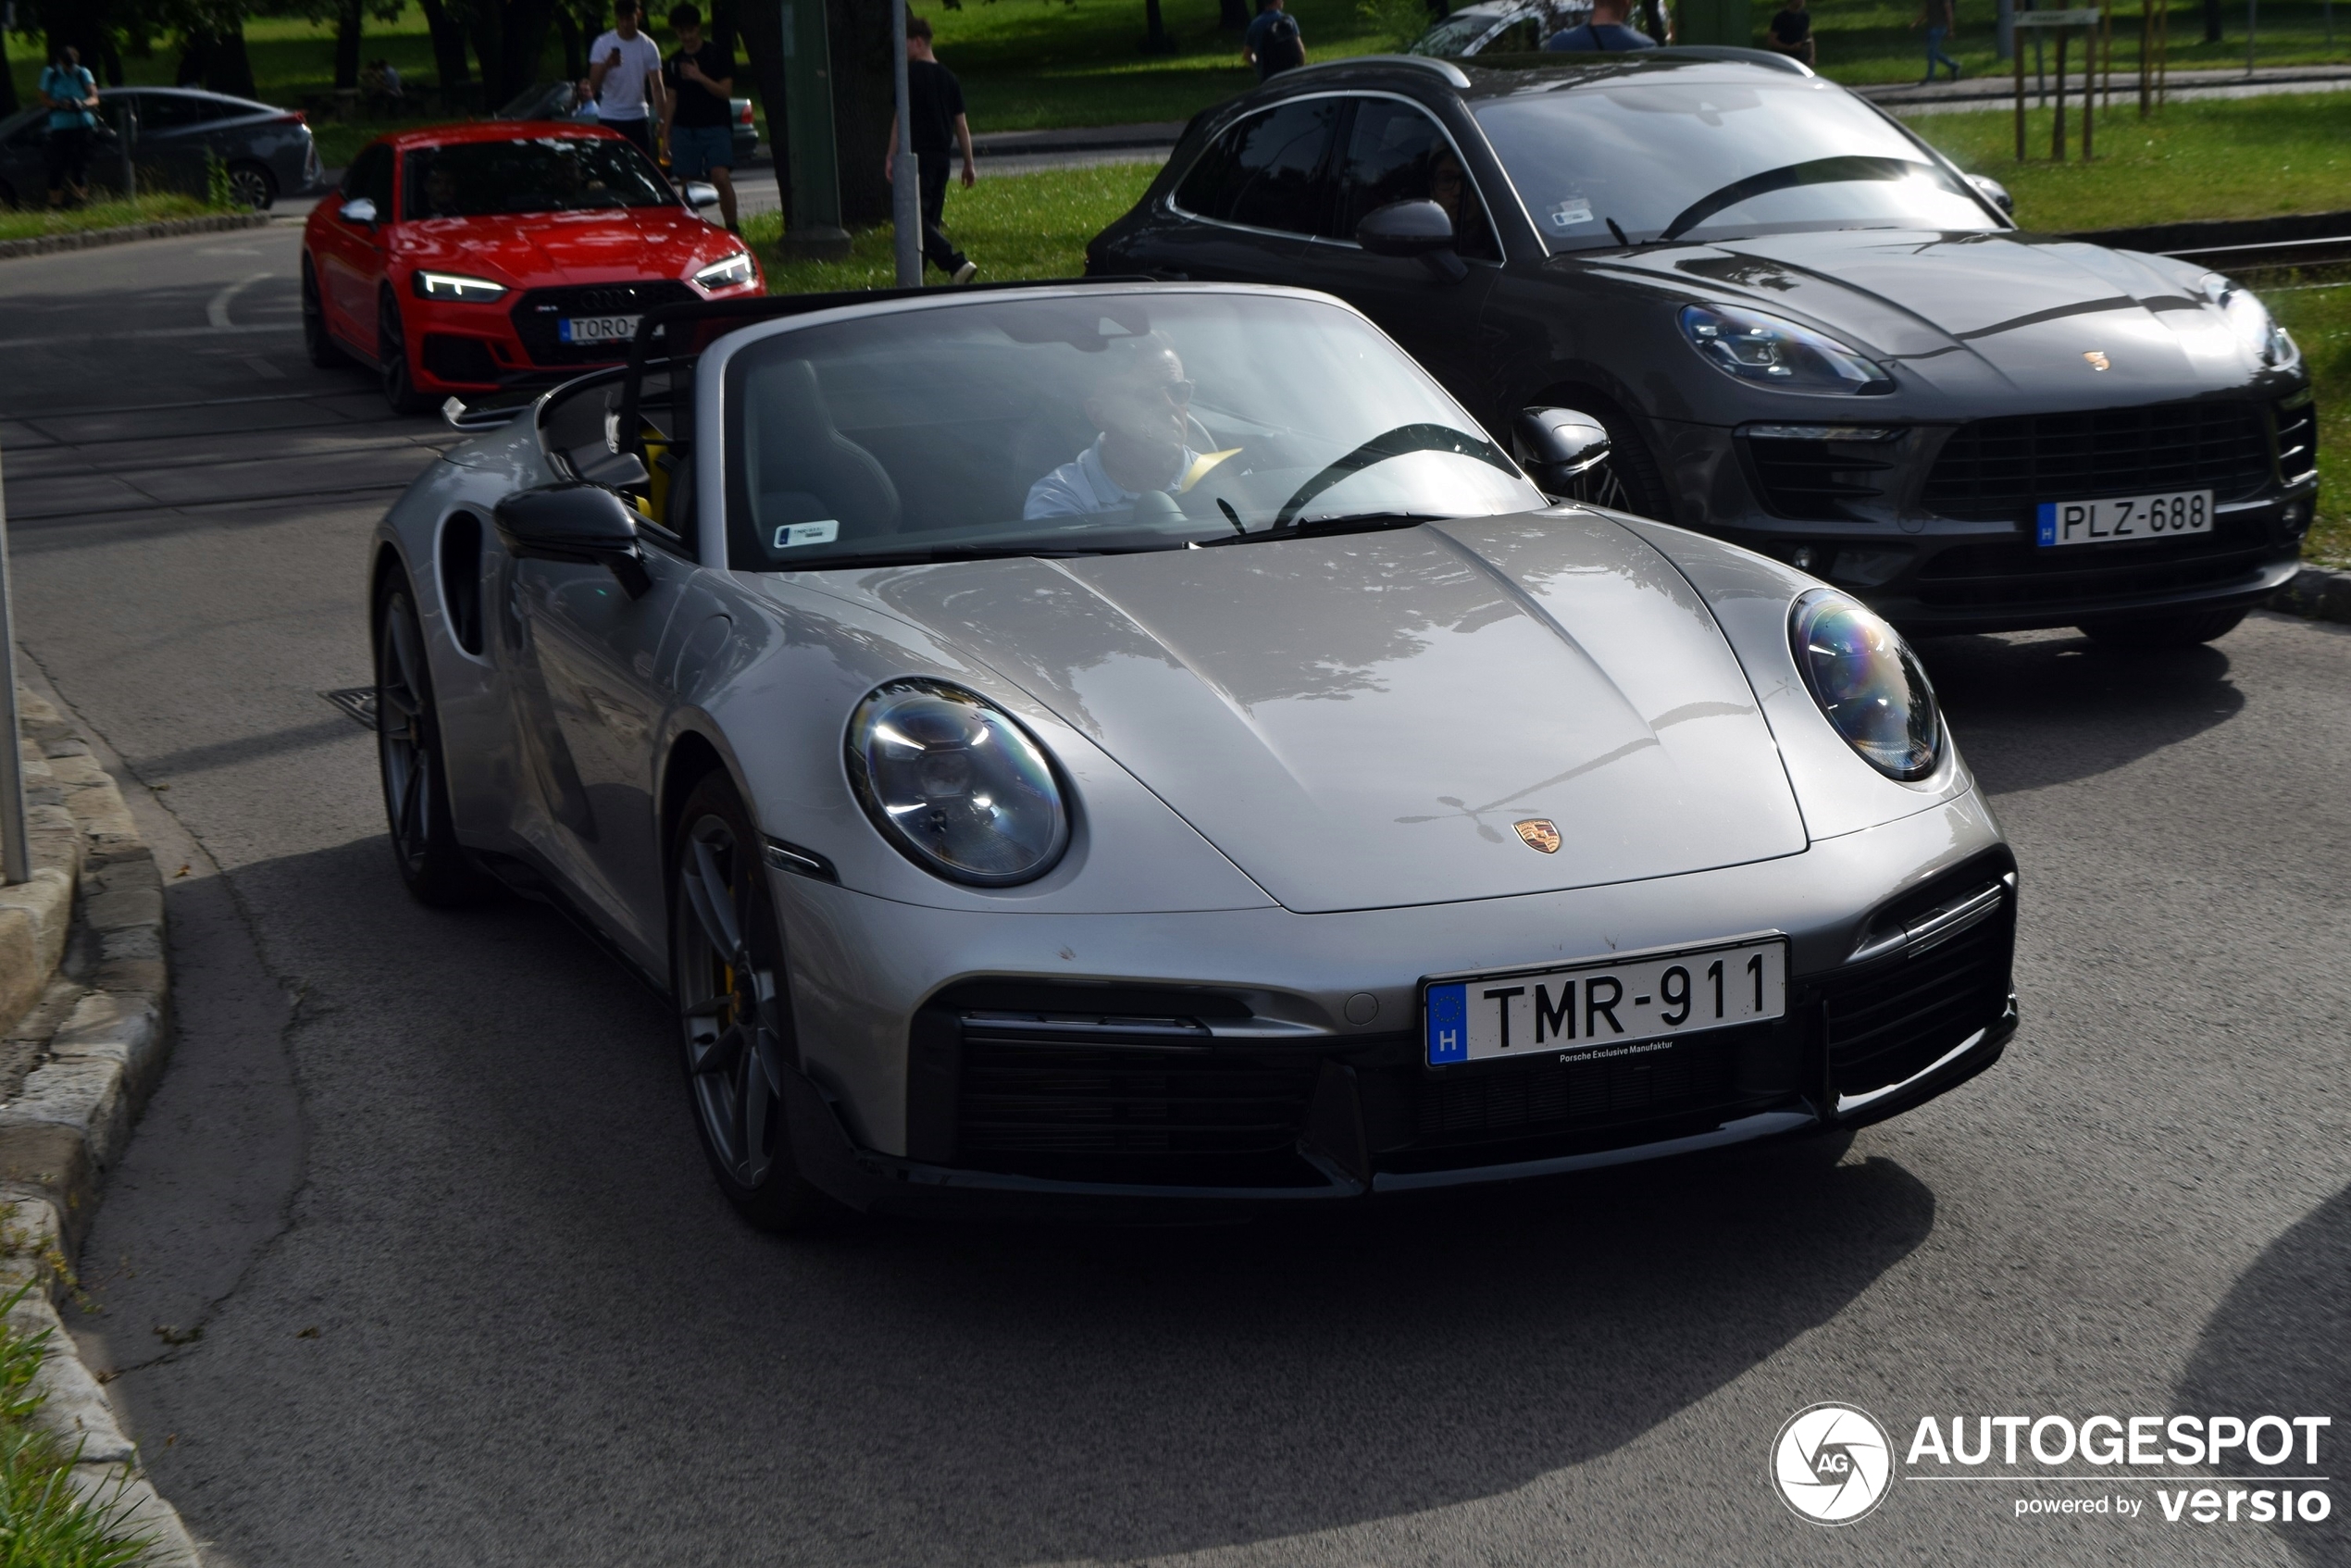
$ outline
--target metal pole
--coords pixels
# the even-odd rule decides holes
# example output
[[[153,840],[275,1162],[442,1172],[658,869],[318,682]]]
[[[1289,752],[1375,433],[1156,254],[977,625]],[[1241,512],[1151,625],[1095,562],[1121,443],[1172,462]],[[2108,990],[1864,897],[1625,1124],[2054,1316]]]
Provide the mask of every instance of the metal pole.
[[[2014,28],[2015,0],[1997,0],[1996,32],[1996,59],[2008,60],[2012,56],[2015,47]]]
[[[122,99],[123,119],[120,136],[123,196],[126,202],[135,201],[136,195],[133,144],[136,133],[136,115],[134,100],[127,96]]]
[[[5,727],[6,745],[0,745],[0,877],[10,885],[29,881],[31,870],[22,772],[21,732],[17,696],[10,574],[8,566],[4,491],[0,492],[0,727]]]
[[[2142,21],[2140,45],[2139,92],[2139,116],[2143,120],[2151,113],[2153,28],[2153,0],[2142,0]]]
[[[2096,95],[2096,71],[2097,45],[2096,28],[2085,29],[2084,68],[2084,76],[2082,112],[2082,155],[2084,162],[2091,161],[2094,156],[2094,122]]]
[[[892,0],[894,73],[898,151],[893,169],[892,210],[894,229],[897,284],[902,288],[918,288],[922,283],[921,221],[918,159],[911,147],[912,126],[906,36],[906,0]]]
[[[2023,50],[2019,46],[2012,53],[2015,92],[2014,105],[2015,155],[2020,164],[2026,160],[2027,153]]]

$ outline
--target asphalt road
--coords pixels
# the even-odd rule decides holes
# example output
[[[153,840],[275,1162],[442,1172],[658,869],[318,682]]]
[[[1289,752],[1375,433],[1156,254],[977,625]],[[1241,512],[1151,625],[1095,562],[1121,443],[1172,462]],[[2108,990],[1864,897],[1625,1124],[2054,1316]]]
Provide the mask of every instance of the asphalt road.
[[[383,417],[358,373],[313,371],[298,349],[292,227],[0,264],[0,413],[22,637],[39,671],[118,754],[167,866],[180,1032],[173,1064],[109,1190],[84,1262],[96,1313],[76,1321],[168,1495],[222,1564],[1248,1563],[2344,1562],[2349,1487],[2324,1524],[2164,1524],[2146,1485],[1898,1484],[1875,1515],[1835,1532],[1797,1520],[1767,1483],[1767,1450],[1784,1420],[1814,1400],[1858,1400],[1905,1439],[1924,1414],[2331,1414],[2320,1475],[2351,1440],[2351,1094],[2344,1066],[2351,998],[2351,631],[2263,616],[2211,650],[2130,660],[2063,633],[1942,641],[1926,653],[2024,865],[2021,1037],[1986,1077],[1851,1143],[1615,1174],[1539,1191],[1225,1229],[1029,1230],[885,1223],[787,1242],[736,1224],[705,1176],[658,1003],[537,906],[440,915],[404,900],[386,851],[368,739],[317,694],[366,681],[362,546],[372,517],[446,432]],[[2019,1497],[2136,1496],[2146,1516],[2016,1519]]]

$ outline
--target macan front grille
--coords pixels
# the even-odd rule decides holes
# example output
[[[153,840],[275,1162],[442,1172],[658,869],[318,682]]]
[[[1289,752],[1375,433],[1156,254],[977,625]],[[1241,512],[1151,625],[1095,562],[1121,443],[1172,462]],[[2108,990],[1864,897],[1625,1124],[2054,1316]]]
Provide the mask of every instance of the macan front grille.
[[[699,297],[686,283],[674,280],[651,280],[642,281],[541,288],[526,292],[510,311],[510,320],[534,365],[570,366],[618,363],[628,358],[628,343],[569,344],[561,341],[559,322],[576,317],[640,315],[659,305],[690,301]]]
[[[1956,519],[2027,521],[2038,503],[2209,489],[2220,503],[2258,494],[2272,475],[2270,425],[2263,406],[2244,403],[2201,403],[2073,413],[2028,415],[1978,421],[1959,427],[1947,440],[1927,479],[1921,500],[1929,511]]]
[[[1826,983],[1821,992],[1832,1081],[1838,1095],[1859,1095],[1909,1078],[2002,1016],[2009,997],[2015,917],[2013,897],[2003,899],[1997,914],[1913,956],[1897,955],[1868,966],[1864,974]]]

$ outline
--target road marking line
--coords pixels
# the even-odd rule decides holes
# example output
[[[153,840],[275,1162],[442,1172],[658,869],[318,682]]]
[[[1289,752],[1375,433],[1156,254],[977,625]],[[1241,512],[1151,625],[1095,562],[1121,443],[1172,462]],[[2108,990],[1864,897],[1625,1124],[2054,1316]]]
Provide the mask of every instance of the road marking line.
[[[230,306],[239,293],[255,283],[275,276],[272,272],[264,271],[252,274],[239,281],[228,285],[218,292],[206,305],[207,321],[213,329],[229,329],[232,324],[230,315]]]
[[[16,349],[68,345],[84,346],[104,343],[210,336],[224,333],[296,332],[301,330],[299,321],[284,323],[264,323],[144,330],[115,333],[83,333],[0,341],[0,349]]]

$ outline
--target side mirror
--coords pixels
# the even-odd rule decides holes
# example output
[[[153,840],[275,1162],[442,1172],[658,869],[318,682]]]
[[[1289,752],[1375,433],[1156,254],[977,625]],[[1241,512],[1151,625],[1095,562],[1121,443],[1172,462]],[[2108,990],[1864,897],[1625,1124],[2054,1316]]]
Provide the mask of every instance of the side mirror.
[[[1467,268],[1455,252],[1457,239],[1450,216],[1436,201],[1413,200],[1390,203],[1364,216],[1355,232],[1356,243],[1367,253],[1383,256],[1421,258],[1435,273],[1451,282],[1467,277]]]
[[[684,186],[684,199],[689,206],[695,209],[706,208],[716,205],[719,200],[719,193],[715,184],[697,180],[690,180]]]
[[[1561,407],[1529,407],[1522,409],[1514,427],[1519,460],[1548,495],[1574,497],[1584,479],[1606,462],[1613,448],[1604,427],[1596,419],[1578,411]]]
[[[343,202],[339,209],[339,216],[346,221],[374,227],[379,220],[378,210],[371,198],[358,197]]]
[[[2006,188],[1998,181],[1985,175],[1972,174],[1966,177],[1972,187],[2003,213],[2014,218],[2014,200]]]
[[[497,504],[493,513],[496,529],[508,552],[516,558],[605,566],[632,597],[641,597],[652,585],[637,538],[636,514],[616,492],[598,484],[568,481],[513,492]]]

